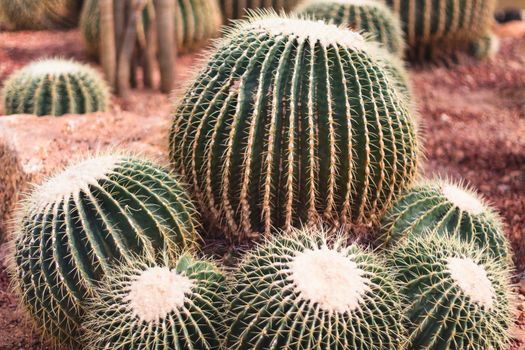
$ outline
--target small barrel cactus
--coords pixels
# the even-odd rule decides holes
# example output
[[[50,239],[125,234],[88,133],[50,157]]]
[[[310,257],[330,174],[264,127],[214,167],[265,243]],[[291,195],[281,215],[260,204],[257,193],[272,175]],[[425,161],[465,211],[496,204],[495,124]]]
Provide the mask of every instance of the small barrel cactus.
[[[482,248],[486,247],[495,257],[508,257],[510,248],[503,232],[502,225],[496,213],[472,192],[448,181],[437,180],[426,182],[412,188],[404,193],[394,204],[385,215],[382,220],[383,232],[380,240],[385,244],[392,244],[407,237],[418,236],[428,231],[438,234],[445,233],[451,233],[467,241],[473,241]]]
[[[6,114],[32,114],[40,116],[47,115],[60,116],[66,114],[81,114],[106,110],[109,99],[109,88],[103,79],[96,71],[89,67],[73,61],[60,59],[49,59],[34,62],[13,73],[6,82],[3,92],[4,109]]]
[[[452,55],[459,51],[467,51],[471,42],[475,41],[480,38],[489,30],[492,17],[495,7],[496,0],[463,1],[459,0],[383,0],[400,16],[409,49],[408,55],[410,59],[419,61],[439,59],[446,56]]]
[[[402,285],[400,290],[408,303],[406,311],[409,340],[408,348],[416,350],[433,350],[450,349],[473,350],[485,349],[504,350],[509,348],[508,330],[512,323],[512,302],[514,297],[511,292],[510,283],[510,275],[507,265],[496,259],[477,247],[471,242],[465,242],[451,236],[426,234],[412,237],[395,249],[389,258],[391,266],[396,272],[397,279]]]
[[[470,54],[476,58],[481,60],[489,58],[493,58],[498,52],[500,48],[500,41],[498,37],[492,33],[489,32],[484,35],[476,40],[470,43]]]
[[[109,155],[87,160],[70,167],[34,190],[19,213],[18,225],[15,237],[13,276],[25,307],[45,333],[60,343],[79,349],[80,325],[84,311],[85,300],[90,296],[104,274],[115,264],[124,261],[132,261],[136,255],[159,257],[165,254],[175,257],[179,250],[186,247],[191,248],[198,239],[196,231],[195,209],[176,179],[159,167],[146,161],[123,156]]]
[[[226,341],[226,348],[231,350],[258,349],[327,349],[334,350],[357,349],[399,349],[403,343],[402,306],[398,292],[398,288],[381,258],[355,245],[346,246],[344,237],[331,239],[320,229],[308,229],[291,231],[260,246],[245,257],[232,281],[233,287],[231,299],[229,330]]]
[[[199,47],[208,39],[215,37],[219,34],[222,23],[222,17],[220,8],[217,0],[173,0],[175,4],[174,8],[175,12],[175,16],[174,21],[176,29],[177,48],[181,52],[189,51]],[[98,56],[100,48],[100,17],[99,0],[86,0],[81,13],[80,27],[88,53],[93,56]],[[147,23],[148,19],[147,11],[152,11],[151,7],[147,6],[143,13],[143,23]]]
[[[0,24],[5,26],[11,30],[35,30],[72,27],[76,24],[79,7],[79,0],[73,0],[0,0]]]
[[[193,192],[211,221],[221,226],[230,238],[244,238],[270,232],[272,227],[287,230],[302,223],[315,223],[321,219],[338,224],[369,222],[375,220],[396,195],[410,184],[415,175],[418,152],[415,125],[404,95],[383,60],[384,51],[355,32],[319,22],[269,14],[239,23],[220,44],[177,107],[170,136],[171,159],[175,167],[193,187]]]
[[[174,264],[167,261],[162,264],[151,263],[143,259],[119,266],[107,273],[99,287],[95,289],[95,297],[88,301],[86,321],[82,324],[86,331],[85,339],[89,350],[101,350],[154,349],[161,350],[184,349],[219,350],[223,338],[225,322],[226,288],[224,275],[213,264],[195,259],[190,254],[182,254]]]
[[[394,55],[401,57],[404,55],[404,39],[400,21],[398,16],[389,8],[384,4],[376,0],[308,0],[300,5],[296,12],[301,14],[305,14],[317,19],[328,21],[335,24],[348,26],[359,32],[367,33],[371,38],[379,42]]]
[[[276,11],[290,11],[302,0],[220,0],[221,5],[225,18],[230,19],[238,19],[243,17],[247,14],[247,10],[265,9],[272,9]]]

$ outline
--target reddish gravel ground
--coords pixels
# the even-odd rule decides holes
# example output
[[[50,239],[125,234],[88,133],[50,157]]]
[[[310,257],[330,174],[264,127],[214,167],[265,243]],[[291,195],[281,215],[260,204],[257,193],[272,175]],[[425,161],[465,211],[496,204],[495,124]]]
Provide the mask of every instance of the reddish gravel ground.
[[[412,74],[420,111],[426,159],[423,169],[425,177],[440,176],[466,181],[497,208],[507,225],[506,232],[516,253],[517,272],[523,273],[525,266],[525,38],[503,40],[501,52],[495,59],[482,63],[466,61],[461,66],[421,68],[413,69]],[[37,58],[55,55],[89,61],[83,52],[79,32],[74,30],[66,32],[38,32],[0,33],[0,84],[12,71]],[[22,313],[17,310],[17,300],[9,290],[9,283],[3,262],[0,266],[0,350],[21,349],[50,349],[41,340],[39,333],[33,331],[29,324],[23,321]],[[130,101],[113,100],[117,108],[150,115],[167,115],[170,111],[169,98],[153,92],[134,92]],[[525,314],[521,313],[525,308],[525,283],[522,283],[523,293],[518,301],[520,311],[513,334],[516,339],[512,349],[524,349]],[[179,77],[184,76],[188,67],[194,63],[194,57],[185,57],[179,63]],[[0,248],[0,260],[6,254]]]

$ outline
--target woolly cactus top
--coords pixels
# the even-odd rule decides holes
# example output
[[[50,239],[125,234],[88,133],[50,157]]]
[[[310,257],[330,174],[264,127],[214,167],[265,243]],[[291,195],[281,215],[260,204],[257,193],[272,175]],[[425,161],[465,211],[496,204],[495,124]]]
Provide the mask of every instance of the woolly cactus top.
[[[88,70],[94,71],[92,69],[86,66],[80,64],[76,62],[68,60],[56,58],[51,59],[40,60],[30,64],[24,68],[24,71],[32,76],[51,75],[58,75],[65,74],[76,73]]]
[[[186,300],[186,295],[191,292],[194,283],[186,276],[182,275],[167,267],[155,266],[142,271],[139,275],[135,276],[133,281],[130,283],[128,293],[124,300],[128,302],[134,315],[142,321],[149,322],[159,322],[167,316],[171,312],[183,307]]]
[[[473,215],[477,215],[481,214],[486,211],[486,209],[481,200],[474,195],[473,193],[454,184],[448,183],[442,183],[442,189],[443,195],[455,205],[459,208]]]
[[[490,280],[488,279],[486,270],[483,266],[476,263],[470,258],[449,257],[446,261],[447,263],[447,270],[457,285],[471,301],[483,306],[489,310],[493,307],[496,296],[493,286]]]
[[[359,305],[362,301],[365,294],[370,291],[370,280],[365,276],[365,271],[361,270],[355,262],[336,250],[330,249],[326,246],[319,249],[309,249],[299,253],[293,259],[289,265],[291,272],[290,279],[294,284],[296,293],[304,300],[313,304],[317,304],[323,309],[330,312],[337,312],[341,314],[359,309]]]
[[[299,17],[288,17],[276,15],[275,13],[270,12],[263,15],[255,15],[249,20],[237,28],[237,31],[243,31],[247,30],[258,31],[263,31],[273,36],[291,36],[301,40],[321,43],[324,47],[329,46],[340,45],[349,49],[357,49],[364,50],[366,41],[360,34],[351,30],[321,21],[310,20]]]
[[[105,178],[108,173],[121,161],[126,157],[123,156],[109,155],[85,160],[67,168],[67,169],[51,178],[40,187],[34,194],[31,199],[34,204],[42,206],[47,203],[59,201],[83,190],[87,190],[88,186],[96,184],[98,180]]]

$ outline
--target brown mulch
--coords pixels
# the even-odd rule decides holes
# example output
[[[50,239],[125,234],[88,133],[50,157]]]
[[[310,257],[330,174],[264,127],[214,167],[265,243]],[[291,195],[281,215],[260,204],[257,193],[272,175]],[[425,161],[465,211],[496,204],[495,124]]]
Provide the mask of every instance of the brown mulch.
[[[481,63],[472,62],[467,59],[462,65],[449,67],[415,68],[412,73],[421,119],[426,158],[423,169],[424,175],[430,177],[438,175],[465,181],[475,188],[498,210],[506,224],[506,232],[515,250],[518,273],[525,270],[525,39],[503,39],[501,52],[495,59]],[[36,32],[0,33],[0,84],[11,72],[36,58],[54,56],[69,57],[89,63],[89,58],[84,54],[78,30],[62,32]],[[33,332],[17,309],[17,299],[8,291],[8,279],[4,264],[0,266],[0,350],[21,349],[48,349],[37,332]],[[170,114],[171,103],[167,97],[154,92],[137,91],[133,93],[130,101],[114,100],[115,108],[150,116]],[[194,57],[185,57],[180,65],[178,87],[194,62]],[[521,327],[521,331],[513,331],[516,337],[523,337],[525,330],[525,314],[517,316],[517,329]],[[525,308],[525,296],[519,302]],[[512,349],[525,345],[517,342]]]

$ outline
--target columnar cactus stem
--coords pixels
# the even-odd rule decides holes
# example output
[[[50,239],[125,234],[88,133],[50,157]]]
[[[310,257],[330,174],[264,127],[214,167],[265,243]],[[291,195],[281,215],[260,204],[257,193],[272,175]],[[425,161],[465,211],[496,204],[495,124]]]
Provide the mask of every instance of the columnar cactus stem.
[[[382,3],[374,0],[307,0],[300,5],[295,12],[301,14],[305,14],[317,19],[324,20],[335,24],[348,26],[359,32],[362,32],[370,35],[371,39],[378,41],[393,54],[401,58],[404,54],[404,41],[402,28],[398,16],[393,13],[392,10]]]
[[[195,259],[190,254],[182,254],[177,259],[176,263],[166,262],[159,264],[140,258],[128,265],[119,266],[108,272],[95,292],[95,297],[89,300],[87,318],[83,325],[86,330],[86,338],[87,348],[91,350],[111,349],[115,350],[136,349],[157,349],[161,350],[180,349],[219,350],[222,342],[225,324],[226,289],[224,276],[213,264]]]
[[[196,232],[195,209],[178,182],[161,168],[146,161],[117,155],[110,155],[90,159],[72,166],[34,190],[20,211],[14,245],[13,278],[21,295],[22,302],[43,332],[52,337],[59,343],[74,348],[79,348],[80,326],[84,312],[86,298],[90,297],[104,274],[116,263],[133,261],[136,255],[148,256],[152,259],[165,255],[176,257],[180,249],[193,247],[198,237]]]
[[[47,115],[60,116],[66,114],[81,114],[106,110],[109,100],[109,90],[107,85],[97,72],[88,66],[73,61],[58,59],[48,59],[34,62],[14,73],[7,79],[3,92],[5,114],[19,114],[26,113],[40,116]]]
[[[226,349],[328,349],[333,350],[356,349],[403,349],[404,331],[402,327],[402,307],[398,293],[398,287],[393,281],[391,271],[386,268],[381,258],[355,245],[347,246],[342,236],[331,241],[323,230],[297,230],[267,242],[248,254],[241,264],[232,281],[233,287],[231,298],[229,332],[226,341]]]
[[[402,285],[400,291],[409,303],[406,312],[408,321],[407,326],[409,333],[409,349],[419,350],[426,349],[430,350],[453,349],[471,350],[486,349],[504,350],[509,348],[509,329],[512,324],[512,304],[515,297],[511,291],[509,267],[499,260],[492,257],[487,252],[476,247],[472,242],[468,243],[451,236],[427,234],[420,236],[413,236],[393,250],[389,260],[391,266],[396,273],[397,279]]]
[[[496,257],[509,257],[510,253],[509,243],[504,235],[501,222],[494,210],[485,204],[481,198],[471,191],[453,183],[441,180],[435,180],[420,184],[405,192],[385,215],[382,220],[383,232],[380,240],[384,244],[390,245],[408,237],[421,235],[428,230],[435,234],[450,233],[462,239],[475,242],[480,248],[486,248]]]
[[[220,0],[221,5],[225,18],[230,19],[239,19],[246,16],[248,10],[252,9],[252,10],[265,8],[269,9],[273,9],[276,11],[291,11],[301,0]]]
[[[170,136],[171,158],[175,167],[191,185],[204,212],[227,232],[228,237],[241,239],[262,233],[269,234],[272,228],[288,229],[301,223],[314,223],[321,219],[337,224],[370,222],[375,220],[401,191],[410,184],[415,175],[418,153],[416,130],[405,95],[385,62],[385,52],[352,31],[319,22],[268,14],[239,23],[219,45],[177,107]]]

